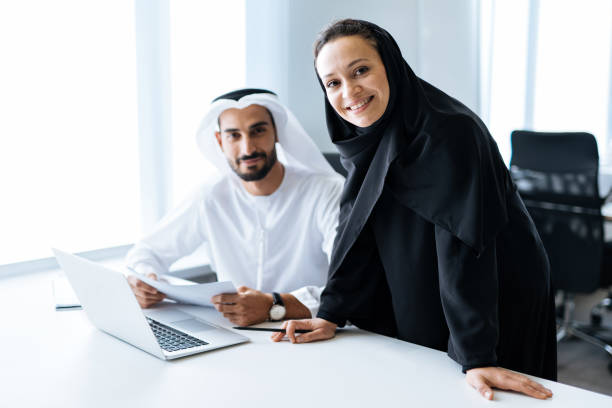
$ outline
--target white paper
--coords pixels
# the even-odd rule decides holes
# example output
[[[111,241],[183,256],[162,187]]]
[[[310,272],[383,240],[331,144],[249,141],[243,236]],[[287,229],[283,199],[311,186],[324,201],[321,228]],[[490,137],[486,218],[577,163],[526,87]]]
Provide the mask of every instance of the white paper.
[[[52,280],[52,286],[53,294],[55,301],[55,308],[57,311],[70,310],[76,310],[81,309],[80,303],[73,290],[71,286],[68,282],[65,277],[58,277]]]
[[[163,293],[170,299],[180,302],[202,306],[213,306],[210,300],[212,296],[224,293],[236,293],[236,289],[234,285],[231,281],[217,282],[188,285],[172,285],[166,282],[154,280],[142,275],[137,275],[139,279]]]

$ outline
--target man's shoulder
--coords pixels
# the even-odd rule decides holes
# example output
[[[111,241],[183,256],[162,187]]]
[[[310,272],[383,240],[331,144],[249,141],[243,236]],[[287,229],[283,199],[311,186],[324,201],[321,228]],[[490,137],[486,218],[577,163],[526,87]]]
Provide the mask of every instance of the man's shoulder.
[[[192,200],[207,202],[218,200],[231,194],[234,187],[234,182],[229,175],[225,174],[226,175],[215,175],[209,178],[195,189],[192,195]]]
[[[319,195],[330,196],[339,195],[342,189],[344,182],[344,178],[339,175],[335,175],[328,173],[312,172],[296,168],[290,168],[286,170],[288,179],[287,188],[292,191],[307,194],[310,196],[315,196]]]
[[[344,179],[341,175],[328,173],[308,171],[300,168],[292,167],[287,167],[287,175],[290,179],[292,185],[305,185],[310,187],[323,186],[342,186],[344,182]]]

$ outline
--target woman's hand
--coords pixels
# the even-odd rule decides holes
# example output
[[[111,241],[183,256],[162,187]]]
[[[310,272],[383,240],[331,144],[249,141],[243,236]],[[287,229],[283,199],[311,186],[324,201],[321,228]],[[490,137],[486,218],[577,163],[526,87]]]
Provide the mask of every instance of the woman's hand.
[[[511,390],[519,392],[538,399],[546,399],[552,397],[552,392],[540,384],[521,374],[499,367],[481,367],[467,370],[466,375],[466,381],[487,399],[493,400],[493,387],[505,390]]]
[[[281,341],[286,335],[292,343],[305,343],[309,342],[329,339],[334,337],[337,325],[333,323],[320,318],[313,318],[315,319],[292,320],[286,321],[282,324],[281,328],[286,330],[286,333],[276,333],[271,336],[271,339],[276,342]],[[302,334],[295,336],[295,329],[300,329],[311,330],[311,332]]]

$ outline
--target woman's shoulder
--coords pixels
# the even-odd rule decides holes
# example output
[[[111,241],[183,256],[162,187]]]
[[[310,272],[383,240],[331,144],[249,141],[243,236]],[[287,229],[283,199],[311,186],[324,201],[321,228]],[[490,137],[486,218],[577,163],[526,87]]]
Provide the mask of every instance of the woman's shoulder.
[[[441,115],[421,136],[427,139],[423,144],[430,153],[437,156],[444,155],[448,161],[465,163],[467,159],[480,159],[491,154],[497,147],[486,127],[477,116],[463,113],[455,113],[451,114]]]

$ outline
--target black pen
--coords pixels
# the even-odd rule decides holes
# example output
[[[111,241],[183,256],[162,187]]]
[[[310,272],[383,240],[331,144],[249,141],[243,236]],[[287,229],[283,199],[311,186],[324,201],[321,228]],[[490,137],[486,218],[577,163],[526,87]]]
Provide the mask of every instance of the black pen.
[[[286,329],[272,328],[267,328],[251,327],[237,326],[232,328],[240,330],[263,331],[272,332],[286,333]],[[300,329],[296,329],[294,333],[308,333],[312,331],[310,330]]]

